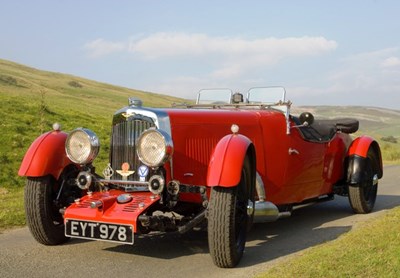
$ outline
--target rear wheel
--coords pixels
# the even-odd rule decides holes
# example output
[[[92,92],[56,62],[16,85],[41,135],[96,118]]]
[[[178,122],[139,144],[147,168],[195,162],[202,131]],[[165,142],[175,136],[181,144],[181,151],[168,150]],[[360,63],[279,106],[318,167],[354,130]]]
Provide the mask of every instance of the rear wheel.
[[[378,165],[376,155],[371,148],[368,152],[366,166],[364,170],[364,176],[366,177],[363,182],[358,184],[349,186],[349,198],[350,204],[352,208],[355,213],[363,214],[371,212],[374,206],[376,200],[378,184]]]
[[[208,214],[208,237],[210,254],[216,266],[226,268],[230,268],[236,266],[242,257],[246,241],[247,227],[248,221],[250,221],[251,215],[248,215],[247,210],[249,203],[251,188],[251,171],[249,159],[246,157],[242,170],[241,179],[238,185],[234,188],[214,187],[211,193],[211,197]]]
[[[47,245],[55,245],[63,243],[69,239],[64,234],[64,225],[63,218],[59,211],[58,207],[55,203],[59,186],[56,182],[53,177],[49,176],[43,177],[28,177],[27,183],[26,183],[24,196],[27,224],[34,238],[40,243]]]

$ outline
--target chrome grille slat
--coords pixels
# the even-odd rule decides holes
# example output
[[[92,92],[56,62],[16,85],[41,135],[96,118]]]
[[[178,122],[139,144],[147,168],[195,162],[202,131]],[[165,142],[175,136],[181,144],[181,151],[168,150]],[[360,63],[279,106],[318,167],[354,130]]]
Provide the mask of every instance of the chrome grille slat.
[[[139,166],[140,161],[136,154],[136,141],[142,132],[150,128],[156,126],[151,120],[139,119],[132,117],[127,119],[123,118],[123,120],[117,123],[115,123],[112,129],[111,152],[110,160],[111,166],[115,172],[111,179],[121,180],[121,176],[114,170],[120,170],[123,163],[128,162],[130,166],[130,169],[135,171],[134,175],[129,175],[128,180],[138,180],[136,171]]]

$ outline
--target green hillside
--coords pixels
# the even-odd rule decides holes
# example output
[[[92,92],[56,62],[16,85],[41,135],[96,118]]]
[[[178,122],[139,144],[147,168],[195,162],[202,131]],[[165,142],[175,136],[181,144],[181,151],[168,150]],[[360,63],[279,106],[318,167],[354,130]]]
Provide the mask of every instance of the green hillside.
[[[99,168],[105,167],[108,157],[109,141],[112,115],[118,109],[128,104],[128,97],[133,96],[142,99],[145,105],[156,107],[170,106],[174,102],[181,102],[181,99],[111,85],[97,82],[69,75],[43,71],[0,59],[0,100],[1,104],[0,111],[1,126],[0,141],[0,196],[0,228],[18,225],[23,225],[25,220],[23,210],[22,191],[25,180],[17,175],[18,169],[24,155],[33,140],[42,133],[51,129],[53,123],[58,122],[62,125],[62,129],[68,131],[80,126],[89,128],[96,132],[101,141],[101,147],[99,158],[96,163]]]
[[[104,147],[108,145],[112,114],[118,109],[127,105],[128,97],[135,96],[142,99],[146,105],[156,107],[169,106],[174,102],[180,101],[179,99],[163,95],[159,95],[105,84],[69,75],[42,71],[0,59],[0,95],[1,107],[0,112],[2,131],[0,138],[1,142],[0,147],[0,161],[2,168],[0,179],[0,185],[6,187],[18,185],[22,185],[21,180],[15,176],[24,153],[33,139],[43,132],[49,130],[54,122],[60,122],[64,130],[70,130],[79,126],[83,126],[91,129],[98,133]],[[102,157],[107,157],[103,148]]]

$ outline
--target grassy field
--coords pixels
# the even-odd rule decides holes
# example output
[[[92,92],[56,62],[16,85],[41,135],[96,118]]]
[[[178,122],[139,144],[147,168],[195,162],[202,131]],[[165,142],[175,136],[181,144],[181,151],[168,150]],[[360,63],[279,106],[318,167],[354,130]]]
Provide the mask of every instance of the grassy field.
[[[260,278],[311,277],[400,277],[400,208],[395,208],[388,213],[383,217],[377,218],[354,229],[350,232],[343,235],[336,240],[317,246],[310,248],[287,261],[277,264],[258,277]]]

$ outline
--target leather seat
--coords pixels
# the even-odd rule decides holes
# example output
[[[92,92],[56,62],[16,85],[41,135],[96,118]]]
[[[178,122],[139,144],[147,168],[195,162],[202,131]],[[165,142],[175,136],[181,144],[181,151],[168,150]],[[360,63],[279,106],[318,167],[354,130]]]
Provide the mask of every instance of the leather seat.
[[[348,134],[354,133],[358,131],[359,125],[359,121],[354,119],[348,118],[341,118],[343,119],[321,120],[315,120],[314,123],[309,126],[300,127],[299,129],[301,132],[305,140],[316,142],[326,142],[331,140],[337,132],[342,132]]]

